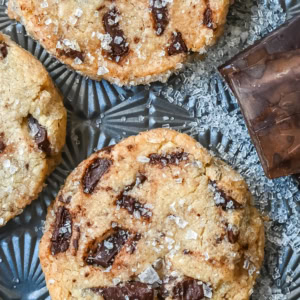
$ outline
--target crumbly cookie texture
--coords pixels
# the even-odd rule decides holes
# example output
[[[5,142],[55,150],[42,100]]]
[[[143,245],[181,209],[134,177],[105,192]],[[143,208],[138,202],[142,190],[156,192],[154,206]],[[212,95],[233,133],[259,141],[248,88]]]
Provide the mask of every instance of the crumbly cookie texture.
[[[95,153],[82,163],[71,173],[53,205],[49,208],[44,235],[40,245],[40,259],[52,299],[92,299],[119,300],[183,299],[188,300],[210,299],[248,300],[262,264],[264,252],[264,225],[258,212],[252,205],[252,200],[246,184],[242,177],[220,160],[211,156],[200,144],[187,135],[165,129],[156,129],[126,139],[113,147],[105,148]]]
[[[60,159],[60,152],[65,142],[66,122],[66,113],[61,96],[56,89],[50,77],[40,62],[29,53],[18,46],[5,35],[0,34],[0,156],[0,226],[5,225],[8,220],[21,213],[24,207],[37,197],[43,186],[45,178],[54,168]]]
[[[231,0],[121,0],[117,1],[107,0],[88,1],[68,0],[10,0],[8,12],[10,17],[21,21],[25,26],[29,34],[37,40],[53,55],[77,71],[94,79],[99,80],[103,78],[119,85],[132,85],[149,83],[157,80],[166,81],[173,71],[181,68],[190,51],[204,53],[207,47],[214,44],[223,31]]]

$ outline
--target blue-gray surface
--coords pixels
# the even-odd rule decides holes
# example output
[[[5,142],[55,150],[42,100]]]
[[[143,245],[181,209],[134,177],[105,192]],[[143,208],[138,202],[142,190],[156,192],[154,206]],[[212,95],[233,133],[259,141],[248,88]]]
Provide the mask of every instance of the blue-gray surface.
[[[167,84],[156,83],[146,87],[122,88],[107,83],[88,80],[71,71],[51,57],[35,42],[26,36],[24,27],[9,20],[6,14],[6,0],[0,0],[0,30],[11,36],[15,41],[35,55],[44,64],[59,88],[63,92],[68,113],[68,136],[62,163],[47,180],[47,186],[37,200],[24,210],[23,214],[17,217],[0,230],[0,299],[50,299],[38,259],[38,245],[41,235],[47,207],[54,198],[67,175],[84,159],[95,150],[116,142],[122,138],[151,128],[168,127],[180,130],[196,137],[201,143],[235,167],[246,179],[255,198],[256,206],[273,220],[265,223],[267,241],[265,263],[252,297],[253,300],[276,299],[300,300],[300,240],[299,236],[300,194],[295,183],[289,177],[269,181],[264,175],[255,150],[251,142],[242,116],[235,100],[218,75],[216,68],[232,56],[281,24],[288,17],[300,12],[300,0],[287,1],[269,0],[237,0],[230,13],[226,33],[217,46],[212,49],[204,62],[196,61],[187,65],[184,71],[172,77]]]

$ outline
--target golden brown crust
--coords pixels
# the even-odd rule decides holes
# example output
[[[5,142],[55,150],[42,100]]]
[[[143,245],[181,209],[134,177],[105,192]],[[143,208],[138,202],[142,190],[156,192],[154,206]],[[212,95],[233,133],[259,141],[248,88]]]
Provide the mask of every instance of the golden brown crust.
[[[44,179],[54,168],[60,160],[60,152],[65,142],[66,128],[66,112],[63,105],[62,98],[42,64],[29,53],[19,47],[6,36],[0,33],[0,45],[1,49],[0,62],[0,144],[5,145],[0,154],[0,225],[4,225],[9,219],[22,212],[23,208],[38,196],[43,187]],[[46,132],[46,139],[42,136]]]
[[[53,55],[77,71],[94,79],[99,80],[103,78],[120,85],[132,85],[149,83],[156,80],[165,81],[173,71],[182,67],[182,63],[186,60],[187,54],[183,52],[171,55],[167,54],[174,32],[181,32],[183,40],[190,51],[204,53],[207,47],[214,44],[223,31],[230,2],[229,0],[200,1],[192,0],[187,1],[177,0],[163,0],[167,6],[168,23],[162,35],[157,35],[153,25],[153,18],[150,8],[153,0],[131,1],[121,0],[115,6],[120,15],[119,27],[123,32],[129,49],[127,54],[121,58],[119,64],[107,57],[107,49],[110,36],[107,36],[103,23],[103,18],[105,14],[112,10],[113,4],[109,0],[96,1],[81,4],[73,0],[63,1],[47,0],[48,6],[44,7],[39,0],[10,0],[8,12],[10,17],[21,21],[25,26],[29,34],[37,40]],[[64,55],[71,47],[73,51],[71,55]],[[82,64],[78,59],[79,57],[83,62]]]
[[[264,229],[260,215],[251,204],[251,196],[242,177],[221,161],[213,157],[191,137],[171,130],[155,129],[126,139],[112,148],[97,152],[84,161],[72,172],[48,213],[45,232],[40,245],[40,259],[52,299],[79,299],[84,296],[88,299],[104,299],[99,295],[89,289],[93,288],[113,286],[117,280],[124,282],[137,278],[160,258],[163,262],[163,267],[157,271],[163,279],[175,277],[175,281],[170,283],[168,299],[172,299],[172,284],[188,277],[205,282],[212,290],[212,300],[223,299],[248,300],[262,263],[264,247]],[[130,237],[118,252],[113,262],[104,267],[88,264],[86,258],[93,240],[97,244],[111,236],[115,224],[131,233]],[[71,216],[72,222],[72,236],[64,245],[57,243],[57,224],[59,210],[66,210],[64,222]],[[124,206],[119,195],[129,196],[147,211],[137,209],[133,214]],[[95,185],[90,185],[90,171],[93,164],[102,161],[101,177]],[[131,247],[130,242],[137,234],[141,235],[136,244],[133,252],[127,250]],[[78,245],[78,249],[74,249],[74,238]],[[80,228],[80,237],[78,240],[78,228]],[[222,198],[219,193],[224,193]]]

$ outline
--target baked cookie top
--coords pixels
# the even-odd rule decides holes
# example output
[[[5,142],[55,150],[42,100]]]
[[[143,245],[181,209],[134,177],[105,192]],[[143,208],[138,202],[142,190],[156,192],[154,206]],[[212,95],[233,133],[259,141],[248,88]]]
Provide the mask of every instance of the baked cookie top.
[[[29,53],[18,46],[6,36],[0,34],[0,153],[0,226],[4,225],[9,219],[22,212],[23,208],[38,196],[43,187],[44,180],[59,161],[60,153],[65,141],[66,123],[66,112],[63,105],[62,98],[54,86],[50,77],[40,62]]]
[[[40,260],[52,299],[99,299],[112,300],[183,299],[188,300],[209,299],[248,300],[262,263],[264,251],[264,229],[262,220],[257,210],[252,206],[251,197],[246,184],[242,177],[220,160],[211,156],[200,144],[187,135],[165,129],[157,129],[128,138],[113,147],[105,148],[93,154],[73,171],[66,181],[53,206],[49,208],[44,235],[40,245]]]
[[[94,79],[99,80],[103,78],[120,85],[128,85],[143,84],[158,80],[165,81],[173,71],[182,67],[182,63],[186,60],[189,51],[204,53],[207,47],[214,44],[223,31],[229,6],[231,0],[121,0],[117,1],[107,0],[88,1],[68,0],[9,0],[9,16],[22,22],[30,35],[40,42],[50,53],[77,71]]]

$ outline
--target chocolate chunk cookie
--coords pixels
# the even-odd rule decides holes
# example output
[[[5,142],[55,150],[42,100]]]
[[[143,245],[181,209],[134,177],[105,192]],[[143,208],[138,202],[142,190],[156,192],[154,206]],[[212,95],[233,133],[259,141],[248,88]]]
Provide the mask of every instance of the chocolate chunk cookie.
[[[146,84],[157,80],[166,81],[173,71],[180,69],[187,58],[189,52],[195,52],[204,53],[208,47],[214,44],[223,31],[231,0],[192,0],[188,1],[180,0],[121,0],[117,1],[107,0],[96,1],[58,0],[49,0],[45,1],[37,0],[10,0],[8,12],[10,17],[22,22],[31,36],[37,40],[54,56],[77,71],[94,79],[99,80],[103,78],[119,85],[127,85]]]
[[[220,160],[211,156],[200,144],[187,135],[165,129],[156,129],[126,139],[108,150],[104,149],[97,152],[84,161],[72,172],[48,213],[45,232],[40,245],[40,259],[50,293],[52,299],[85,299],[128,300],[179,299],[190,300],[209,299],[248,300],[262,264],[264,249],[264,229],[262,220],[258,212],[252,205],[252,198],[243,178]]]
[[[42,188],[46,177],[54,168],[60,159],[60,152],[65,142],[66,122],[66,115],[61,96],[54,86],[51,79],[41,63],[26,51],[20,48],[6,36],[0,34],[0,153],[0,226],[5,225],[8,220],[21,213],[25,206],[37,197]]]

